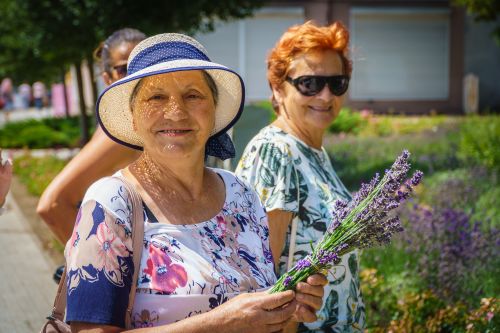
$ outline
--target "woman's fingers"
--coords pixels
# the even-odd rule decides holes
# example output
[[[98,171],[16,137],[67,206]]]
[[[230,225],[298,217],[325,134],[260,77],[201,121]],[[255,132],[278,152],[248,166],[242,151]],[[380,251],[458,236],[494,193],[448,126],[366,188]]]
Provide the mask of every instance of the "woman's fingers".
[[[276,332],[282,332],[283,329],[287,326],[290,321],[291,320],[287,320],[287,321],[277,324],[271,324],[266,326],[266,328],[265,332],[273,333]]]
[[[300,322],[312,322],[316,321],[317,317],[315,313],[317,311],[321,308],[324,294],[324,287],[328,282],[325,276],[320,274],[311,275],[306,281],[308,282],[301,282],[296,285],[296,296],[295,298],[299,304],[296,310],[295,319]]]
[[[328,283],[328,280],[325,275],[321,274],[315,274],[310,276],[309,276],[306,282],[311,285],[324,286]]]
[[[306,305],[310,307],[313,311],[316,311],[320,309],[322,304],[322,296],[316,296],[308,294],[302,293],[297,293],[296,296],[296,300],[302,305]]]
[[[286,322],[291,319],[295,312],[298,304],[295,300],[292,300],[291,302],[279,308],[269,311],[268,310],[265,314],[266,318],[264,319],[267,324],[278,324]]]
[[[280,307],[286,304],[291,302],[295,296],[295,292],[288,290],[288,291],[277,293],[270,294],[264,293],[259,297],[260,305],[261,308],[267,310],[272,310]]]
[[[320,285],[312,285],[307,283],[299,282],[296,287],[296,292],[299,293],[304,294],[308,294],[314,296],[320,297],[322,298],[324,294],[324,286]]]
[[[313,322],[317,320],[317,315],[316,317],[315,311],[311,310],[308,306],[301,304],[297,307],[295,314],[294,314],[296,322]]]

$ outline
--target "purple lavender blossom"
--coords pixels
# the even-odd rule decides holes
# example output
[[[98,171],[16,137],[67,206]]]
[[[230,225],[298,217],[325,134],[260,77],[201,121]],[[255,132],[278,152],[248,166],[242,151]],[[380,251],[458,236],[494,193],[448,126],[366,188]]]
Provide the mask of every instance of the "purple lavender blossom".
[[[412,186],[417,186],[421,181],[423,177],[423,172],[417,170],[414,174],[411,179],[411,182]]]
[[[334,264],[338,262],[340,259],[337,253],[333,251],[329,251],[321,250],[318,255],[318,259],[320,264],[324,266],[326,266],[330,264]]]
[[[334,202],[332,209],[332,219],[326,233],[318,242],[312,253],[305,258],[298,261],[292,270],[281,276],[276,285],[270,291],[277,292],[291,288],[311,275],[338,262],[341,255],[357,248],[361,249],[378,245],[384,245],[389,243],[394,235],[403,230],[399,217],[390,213],[399,206],[401,202],[409,198],[413,186],[417,185],[421,180],[423,175],[420,171],[416,172],[411,179],[405,182],[410,166],[408,161],[410,154],[405,149],[391,167],[387,170],[382,178],[378,174],[368,183],[362,184],[359,191],[353,195],[353,199],[349,203],[338,200]]]
[[[431,209],[416,205],[407,209],[408,223],[403,238],[404,248],[410,257],[418,257],[418,260],[411,263],[423,278],[423,282],[438,295],[446,301],[454,302],[460,299],[473,299],[480,290],[471,289],[468,281],[475,279],[487,267],[492,268],[498,266],[499,247],[494,245],[499,238],[498,230],[494,228],[481,228],[479,222],[472,219],[467,213],[453,208],[437,206]]]
[[[311,266],[311,261],[310,263],[309,259],[306,258],[304,259],[299,260],[295,266],[295,269],[298,271],[304,270],[306,268]]]
[[[292,277],[290,276],[288,276],[284,279],[283,284],[285,287],[289,285],[292,279]]]
[[[341,210],[347,207],[349,203],[341,199],[336,199],[334,203],[334,210],[337,211]]]
[[[408,192],[402,191],[398,191],[397,194],[397,201],[400,203],[406,201],[409,197],[410,193]]]

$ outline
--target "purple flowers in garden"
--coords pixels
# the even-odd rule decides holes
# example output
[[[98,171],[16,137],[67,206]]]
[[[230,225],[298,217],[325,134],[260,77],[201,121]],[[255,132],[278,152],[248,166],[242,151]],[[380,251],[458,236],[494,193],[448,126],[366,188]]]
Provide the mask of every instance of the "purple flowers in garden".
[[[390,213],[409,197],[414,187],[420,183],[423,173],[417,170],[412,177],[407,180],[407,174],[410,168],[409,160],[410,154],[405,150],[396,160],[390,169],[386,171],[382,179],[378,173],[368,184],[362,184],[360,190],[354,194],[352,201],[348,203],[341,200],[335,201],[332,208],[333,212],[333,218],[323,237],[308,256],[298,261],[294,267],[283,275],[282,275],[270,292],[278,292],[294,288],[298,282],[303,281],[309,276],[338,263],[342,255],[355,249],[360,249],[389,243],[393,235],[403,230],[399,217]]]
[[[493,226],[489,226],[485,221],[474,221],[466,212],[450,207],[431,207],[420,205],[414,205],[408,212],[408,228],[403,238],[404,249],[410,258],[416,258],[412,262],[426,286],[441,298],[449,302],[460,300],[473,300],[479,296],[484,297],[482,286],[478,281],[482,281],[484,276],[491,276],[491,272],[498,271],[498,266],[500,251],[500,231]]]

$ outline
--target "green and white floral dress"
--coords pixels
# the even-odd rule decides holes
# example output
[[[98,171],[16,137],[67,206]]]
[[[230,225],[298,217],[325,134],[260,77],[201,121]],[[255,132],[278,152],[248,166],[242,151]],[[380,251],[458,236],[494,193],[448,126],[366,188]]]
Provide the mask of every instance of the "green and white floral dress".
[[[248,143],[236,170],[236,174],[250,183],[258,193],[265,207],[268,212],[276,209],[293,212],[297,228],[294,255],[294,262],[302,258],[311,251],[311,242],[315,243],[323,235],[331,218],[334,201],[339,198],[350,200],[350,194],[335,173],[326,151],[314,149],[295,137],[272,125],[264,128]],[[330,270],[328,278],[330,283],[325,288],[325,295],[322,308],[318,313],[318,321],[300,325],[299,332],[362,332],[365,325],[365,309],[361,295],[359,278],[358,255],[356,251],[343,255],[341,263]],[[288,228],[286,244],[280,259],[279,274],[283,274],[287,270],[287,266],[291,235],[291,227]]]

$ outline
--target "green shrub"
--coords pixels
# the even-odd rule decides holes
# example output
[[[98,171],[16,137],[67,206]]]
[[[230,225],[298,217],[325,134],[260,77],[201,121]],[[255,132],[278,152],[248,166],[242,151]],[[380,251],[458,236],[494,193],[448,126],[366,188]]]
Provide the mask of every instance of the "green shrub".
[[[439,171],[432,175],[426,175],[423,186],[420,187],[422,191],[418,198],[426,205],[437,207],[443,207],[462,210],[471,216],[471,219],[475,221],[481,221],[483,226],[500,227],[500,207],[497,200],[500,196],[500,185],[497,175],[482,168],[474,168],[463,168],[452,170]]]
[[[29,192],[36,196],[40,196],[55,176],[63,169],[67,162],[67,161],[58,159],[54,157],[50,156],[38,158],[28,155],[25,155],[14,158],[14,172],[19,178],[22,183],[26,185]]]
[[[256,107],[263,109],[267,111],[269,115],[269,123],[273,122],[276,118],[276,113],[273,108],[272,105],[271,101],[268,100],[264,100],[264,101],[255,102],[251,104],[251,106]]]
[[[414,169],[419,169],[428,175],[441,170],[455,169],[461,165],[456,155],[458,143],[458,137],[455,133],[439,132],[430,134],[424,133],[386,137],[350,137],[343,138],[337,137],[333,140],[326,142],[325,147],[331,158],[333,165],[339,176],[348,188],[352,190],[357,190],[361,182],[370,180],[376,172],[382,172],[391,165],[403,149],[408,149],[412,154],[411,162]]]
[[[39,125],[30,127],[22,129],[19,134],[19,138],[18,142],[22,144],[23,147],[33,148],[31,149],[41,148],[63,146],[69,146],[70,141],[66,134],[62,132],[58,132],[53,130],[46,126],[41,124]]]
[[[461,127],[461,139],[460,143],[459,156],[463,159],[468,162],[470,161],[486,167],[492,170],[500,171],[500,116],[477,116],[468,118],[464,122]]]
[[[384,118],[381,118],[373,124],[373,130],[376,135],[377,136],[381,137],[388,136],[392,135],[394,132],[393,125],[390,120],[386,117],[382,117]]]
[[[500,301],[497,297],[483,298],[478,302],[474,302],[472,309],[468,309],[462,302],[447,304],[431,291],[407,292],[395,290],[388,285],[382,273],[374,268],[361,270],[361,276],[364,299],[367,310],[367,332],[374,333],[398,332],[433,333],[449,332],[454,333],[469,333],[498,332],[500,325]]]
[[[475,220],[487,221],[493,226],[500,229],[500,207],[499,203],[500,193],[500,187],[498,184],[495,186],[485,190],[482,194],[478,196],[477,200],[475,203],[475,208],[472,214],[472,218]]]
[[[434,132],[438,131],[440,127],[453,124],[461,121],[461,118],[455,118],[444,116],[375,116],[370,118],[369,125],[362,134],[367,135],[374,135],[385,136],[399,134],[397,135],[411,134],[415,134],[427,131]]]
[[[0,129],[0,146],[3,148],[43,148],[66,147],[74,147],[78,145],[80,137],[80,132],[79,117],[72,117],[70,118],[47,118],[40,120],[33,119],[16,122],[7,123],[4,127]]]
[[[333,133],[352,133],[357,134],[367,125],[367,120],[363,118],[361,113],[352,111],[350,108],[344,107],[340,110],[339,114],[329,127],[329,131]]]

